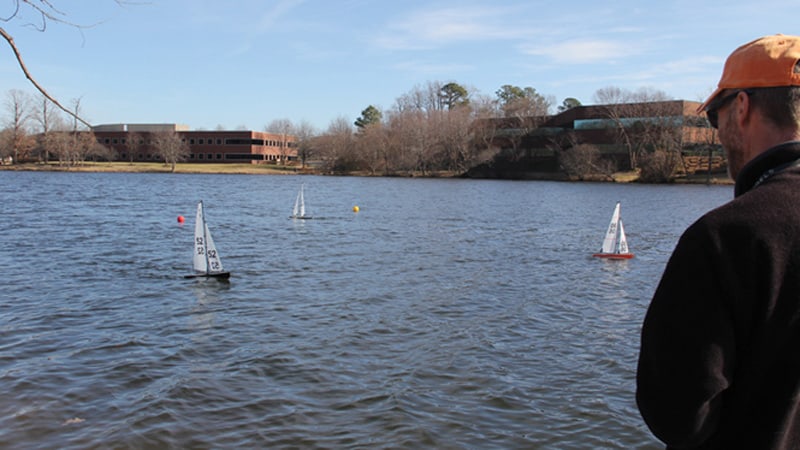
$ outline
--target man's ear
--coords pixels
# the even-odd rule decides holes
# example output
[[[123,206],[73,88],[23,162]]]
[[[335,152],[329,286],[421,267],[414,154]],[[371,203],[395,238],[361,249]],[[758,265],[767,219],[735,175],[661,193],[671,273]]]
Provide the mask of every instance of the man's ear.
[[[741,90],[734,101],[733,106],[736,111],[736,115],[735,119],[740,128],[749,123],[753,118],[752,116],[753,112],[752,105],[749,94]]]

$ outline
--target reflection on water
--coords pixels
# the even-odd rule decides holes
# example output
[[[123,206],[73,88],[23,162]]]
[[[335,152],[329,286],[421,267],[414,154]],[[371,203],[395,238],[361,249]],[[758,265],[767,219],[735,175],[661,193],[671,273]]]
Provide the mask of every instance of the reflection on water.
[[[0,402],[0,441],[17,448],[234,448],[659,448],[642,423],[632,399],[640,322],[648,301],[680,232],[705,211],[731,198],[729,187],[322,177],[1,172],[0,259],[8,283],[0,300],[0,377],[7,393]],[[191,267],[192,223],[176,224],[178,214],[190,218],[198,200],[203,199],[230,282],[182,279]],[[607,225],[607,212],[621,200],[629,243],[637,257],[627,262],[592,259]],[[314,206],[314,220],[288,220],[300,182]]]

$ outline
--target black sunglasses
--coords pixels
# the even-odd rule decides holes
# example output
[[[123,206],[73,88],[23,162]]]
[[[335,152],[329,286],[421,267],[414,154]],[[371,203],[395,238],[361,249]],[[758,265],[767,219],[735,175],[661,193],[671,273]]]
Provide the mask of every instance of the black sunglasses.
[[[740,92],[744,92],[749,95],[752,95],[754,91],[749,89],[741,89],[733,92],[712,102],[706,109],[707,118],[710,124],[714,129],[718,129],[718,110],[722,107],[737,96]]]

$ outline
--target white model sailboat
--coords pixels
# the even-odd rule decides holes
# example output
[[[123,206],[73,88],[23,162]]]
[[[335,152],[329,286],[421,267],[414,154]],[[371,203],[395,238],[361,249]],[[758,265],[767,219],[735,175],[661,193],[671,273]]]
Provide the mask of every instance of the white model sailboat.
[[[631,259],[634,255],[629,250],[622,221],[620,215],[620,202],[617,202],[610,222],[603,241],[601,251],[592,255],[596,257],[612,259]]]
[[[301,188],[297,195],[292,214],[289,218],[296,219],[311,219],[311,216],[306,215],[304,199],[304,184],[301,184]]]
[[[210,277],[221,279],[228,279],[230,276],[230,272],[224,271],[219,255],[217,251],[206,222],[204,212],[203,203],[201,200],[197,206],[196,220],[195,224],[193,266],[194,274],[186,275],[185,278]]]

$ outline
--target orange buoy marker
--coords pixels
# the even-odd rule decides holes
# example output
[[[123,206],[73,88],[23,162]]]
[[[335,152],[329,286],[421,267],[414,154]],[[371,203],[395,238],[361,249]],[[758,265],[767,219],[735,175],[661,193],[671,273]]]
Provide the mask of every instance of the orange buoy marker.
[[[183,222],[184,224],[185,220],[184,216],[180,215],[178,216],[177,217],[177,222],[182,224]]]
[[[353,206],[352,210],[357,213],[358,211],[359,213],[360,208],[356,205],[357,206]]]

